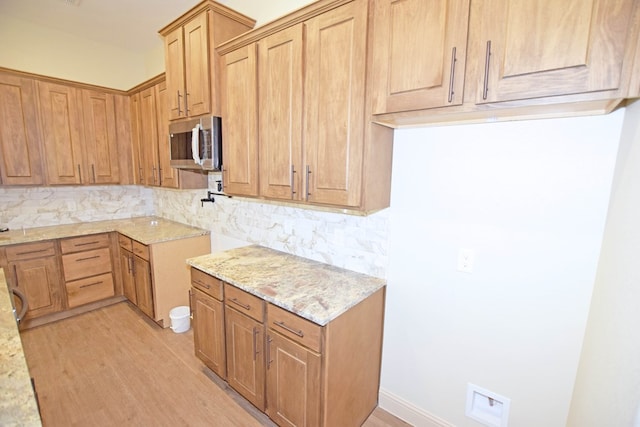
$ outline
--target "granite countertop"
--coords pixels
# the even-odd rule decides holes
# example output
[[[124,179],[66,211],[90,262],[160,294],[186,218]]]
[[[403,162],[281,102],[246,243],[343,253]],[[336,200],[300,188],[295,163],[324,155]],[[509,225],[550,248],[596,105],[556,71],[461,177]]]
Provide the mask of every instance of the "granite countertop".
[[[209,231],[186,225],[165,219],[151,216],[134,218],[80,223],[32,228],[28,228],[24,230],[12,230],[0,234],[0,246],[78,236],[116,231],[146,245],[209,234]]]
[[[311,321],[322,326],[328,323],[352,307],[386,285],[386,280],[362,274],[260,246],[254,245],[188,259],[186,263],[198,269]]]
[[[20,336],[13,312],[13,308],[3,269],[0,268],[0,426],[42,426],[27,365],[24,355]]]

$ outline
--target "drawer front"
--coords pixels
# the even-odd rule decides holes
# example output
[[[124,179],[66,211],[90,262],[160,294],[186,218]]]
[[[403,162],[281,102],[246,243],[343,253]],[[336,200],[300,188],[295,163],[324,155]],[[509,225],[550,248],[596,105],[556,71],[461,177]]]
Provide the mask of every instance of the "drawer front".
[[[213,297],[222,302],[223,296],[223,282],[220,280],[201,271],[197,269],[192,267],[191,270],[191,282],[194,287]]]
[[[264,302],[263,300],[240,289],[232,285],[225,283],[224,286],[224,299],[226,305],[233,308],[242,313],[243,313],[260,322],[264,322]]]
[[[111,273],[110,273],[66,283],[66,288],[69,307],[74,307],[114,296],[113,278]]]
[[[109,245],[109,234],[95,234],[97,235],[92,235],[73,238],[65,239],[61,240],[61,250],[63,254],[68,253],[91,250],[94,249],[108,247]]]
[[[322,326],[316,324],[281,308],[268,303],[267,312],[267,322],[270,329],[279,333],[304,346],[317,352],[321,352],[321,346]]]
[[[47,242],[30,243],[6,247],[6,256],[8,261],[14,261],[30,259],[51,256],[55,255],[55,245],[53,241],[49,241]]]
[[[132,250],[134,254],[148,261],[150,260],[149,252],[149,248],[148,246],[134,240],[132,240]]]
[[[65,281],[71,281],[104,273],[111,272],[112,268],[110,252],[109,248],[99,249],[71,254],[63,255],[62,259]]]
[[[118,240],[119,246],[126,250],[130,252],[132,252],[132,240],[128,237],[125,236],[121,234],[118,234]]]

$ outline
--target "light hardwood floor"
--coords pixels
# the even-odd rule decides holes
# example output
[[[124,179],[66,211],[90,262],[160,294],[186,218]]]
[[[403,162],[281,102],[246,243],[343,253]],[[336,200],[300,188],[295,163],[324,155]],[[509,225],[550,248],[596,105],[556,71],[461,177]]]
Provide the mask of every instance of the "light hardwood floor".
[[[53,427],[62,426],[201,426],[231,427],[274,426],[272,422],[221,381],[193,355],[193,331],[177,335],[169,329],[160,328],[128,303],[124,302],[23,332],[22,339],[29,368],[35,381],[44,425]],[[378,408],[365,423],[364,427],[407,427],[407,424]]]

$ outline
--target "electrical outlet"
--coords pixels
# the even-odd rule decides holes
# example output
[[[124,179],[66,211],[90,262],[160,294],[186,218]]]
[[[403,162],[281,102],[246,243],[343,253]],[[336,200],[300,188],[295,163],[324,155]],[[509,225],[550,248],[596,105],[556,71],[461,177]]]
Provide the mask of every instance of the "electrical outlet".
[[[457,271],[468,273],[472,273],[474,265],[475,257],[475,253],[473,249],[469,249],[461,248],[459,250],[457,267]]]

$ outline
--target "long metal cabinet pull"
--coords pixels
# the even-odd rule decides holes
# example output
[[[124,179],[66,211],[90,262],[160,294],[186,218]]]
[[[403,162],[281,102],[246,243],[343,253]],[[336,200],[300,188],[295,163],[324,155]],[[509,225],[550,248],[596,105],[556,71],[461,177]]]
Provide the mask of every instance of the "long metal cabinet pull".
[[[75,243],[74,246],[76,247],[81,246],[85,246],[92,245],[100,243],[99,241],[92,241],[88,242],[80,243]]]
[[[291,165],[290,181],[291,191],[291,199],[294,199],[294,195],[296,194],[295,187],[295,173],[296,175],[295,166],[293,165]]]
[[[75,262],[79,262],[86,261],[94,259],[100,258],[100,255],[97,255],[93,256],[81,258],[76,259]]]
[[[452,52],[451,64],[450,75],[450,82],[449,87],[448,102],[451,103],[453,99],[454,93],[455,70],[456,62],[457,62],[456,53],[456,47],[453,47]]]
[[[182,115],[182,111],[180,107],[180,99],[181,97],[180,92],[181,91],[177,90],[177,99],[178,115]]]
[[[131,256],[127,256],[127,262],[128,272],[129,274],[133,274],[133,268],[132,263],[133,265],[133,260]]]
[[[271,358],[271,346],[272,338],[268,334],[267,339],[266,357],[267,361],[267,368],[268,370],[272,361]]]
[[[91,165],[92,173],[93,183],[96,183],[96,179],[95,168],[94,164]]]
[[[85,288],[102,284],[104,282],[102,281],[96,281],[98,282],[94,282],[87,284],[81,285],[80,288]]]
[[[240,301],[235,298],[231,298],[230,301],[243,308],[246,310],[250,310],[250,305],[241,303]]]
[[[185,113],[187,116],[189,115],[188,100],[189,93],[185,91]]]
[[[20,311],[16,316],[16,320],[19,324],[26,314],[28,310],[28,301],[25,294],[20,291],[20,290],[13,288],[12,287],[11,292],[21,300],[22,304],[21,310]]]
[[[17,255],[25,255],[39,253],[46,252],[49,250],[47,249],[40,249],[38,250],[34,250],[22,252],[18,252]]]
[[[83,183],[81,171],[80,164],[77,165],[78,175],[80,183],[81,184]]]
[[[296,330],[286,325],[284,322],[280,321],[274,321],[274,324],[296,335],[301,338],[303,338],[304,334],[302,330]]]
[[[159,182],[159,186],[162,186],[162,168],[160,167],[158,168]]]
[[[259,332],[258,328],[254,327],[253,330],[253,360],[256,361],[258,352],[257,343],[257,336],[259,333]]]
[[[488,95],[489,72],[491,52],[491,40],[488,40],[487,43],[486,47],[485,68],[484,78],[483,93],[483,100],[486,100]]]
[[[309,190],[309,177],[312,172],[310,171],[310,167],[308,164],[306,167],[306,180],[305,189],[306,193],[305,197],[305,201],[308,201],[311,194]]]

